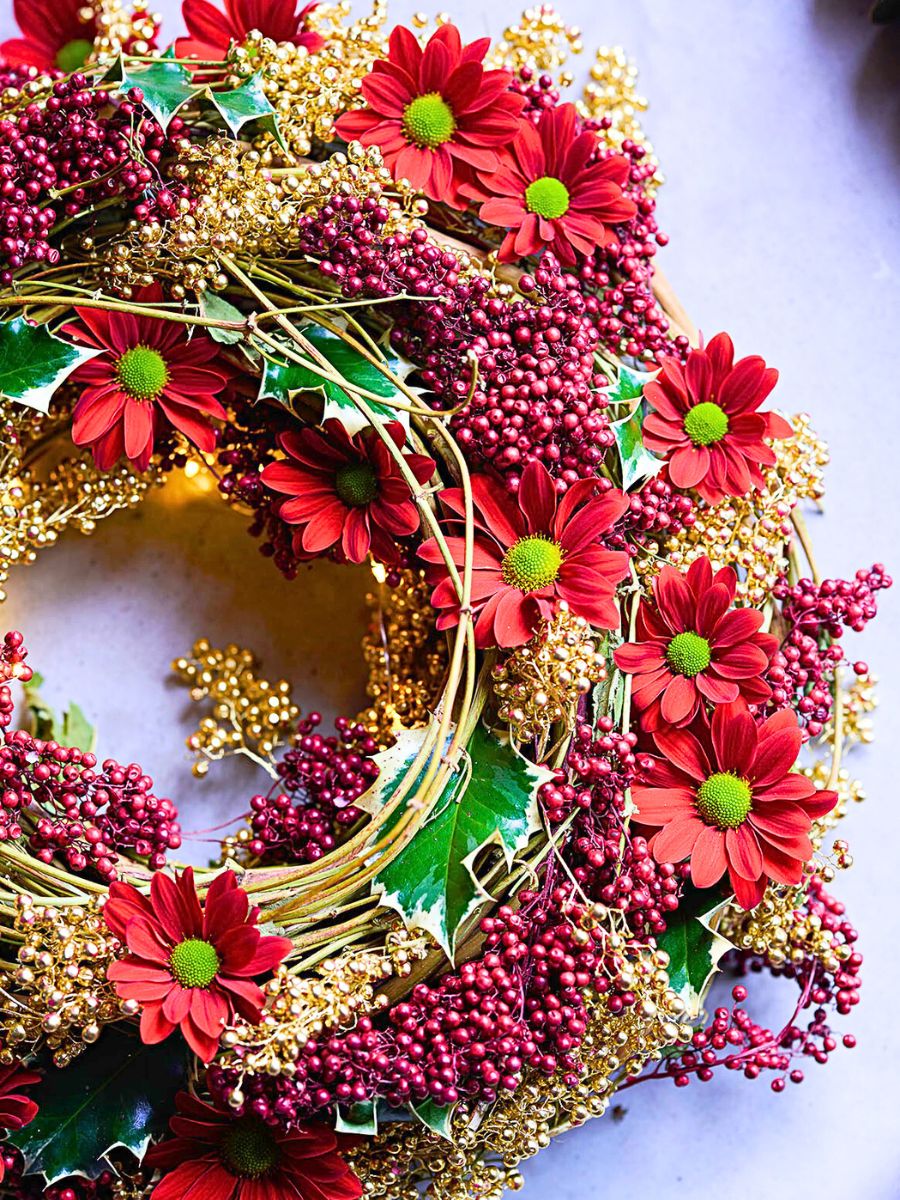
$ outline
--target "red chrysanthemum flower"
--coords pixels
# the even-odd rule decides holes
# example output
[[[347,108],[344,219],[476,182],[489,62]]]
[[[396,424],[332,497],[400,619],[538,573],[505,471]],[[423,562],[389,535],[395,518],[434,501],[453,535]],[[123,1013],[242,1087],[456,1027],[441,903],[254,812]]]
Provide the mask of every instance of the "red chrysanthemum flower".
[[[706,502],[713,505],[729,495],[740,496],[765,485],[761,467],[774,465],[777,456],[764,439],[792,437],[793,431],[789,423],[775,413],[756,411],[776,385],[779,373],[758,356],[748,356],[734,363],[734,346],[729,336],[720,332],[702,349],[693,349],[684,365],[672,358],[662,358],[659,376],[645,386],[643,394],[651,409],[642,426],[645,446],[667,461],[670,478],[679,489],[695,489]]]
[[[782,710],[759,725],[741,704],[718,705],[709,726],[697,725],[694,730],[661,728],[652,735],[662,758],[631,788],[639,823],[659,829],[649,843],[658,862],[677,862],[690,856],[691,878],[698,888],[712,887],[727,873],[738,902],[747,910],[760,902],[768,880],[787,885],[797,884],[813,851],[809,836],[812,821],[831,811],[838,797],[834,791],[818,791],[807,777],[793,771],[804,738],[793,710]]]
[[[760,632],[765,616],[753,608],[732,609],[737,587],[737,574],[728,566],[714,574],[708,557],[695,560],[685,576],[670,566],[663,567],[652,583],[655,606],[643,600],[638,609],[636,628],[637,640],[617,648],[614,661],[624,672],[635,675],[632,698],[642,714],[642,728],[652,730],[663,724],[684,726],[704,711],[703,700],[718,705],[742,698],[747,704],[761,705],[772,693],[762,676],[779,644],[776,636]]]
[[[68,74],[81,68],[92,51],[97,29],[95,17],[84,20],[86,7],[83,0],[14,0],[13,11],[23,37],[6,40],[0,46],[0,55],[11,64],[33,66],[43,71],[59,69]]]
[[[232,43],[241,44],[254,29],[277,43],[292,43],[314,53],[321,49],[324,41],[320,35],[306,27],[307,17],[317,5],[316,0],[297,11],[298,0],[225,0],[224,14],[207,0],[182,0],[182,14],[190,36],[175,41],[176,54],[183,58],[194,58],[205,61],[219,61],[225,57]]]
[[[279,514],[288,524],[302,526],[295,537],[295,553],[310,558],[333,549],[346,561],[360,564],[370,552],[380,561],[389,563],[397,560],[396,538],[408,537],[419,528],[419,513],[407,483],[393,457],[373,430],[367,429],[351,438],[339,420],[329,418],[321,431],[308,427],[283,434],[278,441],[289,459],[270,464],[261,473],[265,485],[290,497],[280,507]],[[416,454],[403,454],[404,460],[420,485],[424,485],[434,473],[435,465],[431,458]],[[406,434],[400,422],[391,422],[385,428],[399,450],[403,448]]]
[[[536,254],[547,246],[564,265],[574,265],[577,254],[586,257],[615,237],[610,227],[633,218],[637,210],[635,203],[624,195],[623,186],[629,177],[629,159],[619,154],[591,162],[598,148],[597,133],[588,130],[577,134],[577,113],[573,104],[564,104],[543,112],[536,127],[531,121],[521,122],[515,139],[494,174],[481,174],[475,184],[465,187],[465,194],[483,202],[478,216],[486,223],[509,230],[498,255],[503,262]]]
[[[145,1158],[145,1165],[167,1172],[151,1193],[152,1200],[355,1200],[362,1195],[362,1185],[338,1152],[339,1138],[324,1124],[303,1124],[286,1133],[253,1115],[239,1116],[204,1102],[185,1092],[176,1097],[177,1114],[170,1119],[170,1127],[175,1137],[151,1147]]]
[[[289,938],[262,935],[256,927],[260,909],[250,909],[247,894],[237,886],[234,871],[224,871],[211,882],[201,907],[190,867],[174,880],[161,872],[153,873],[149,898],[127,883],[112,882],[103,912],[107,925],[131,953],[110,965],[108,975],[121,999],[137,1002],[141,1007],[140,1035],[145,1044],[159,1043],[179,1027],[192,1050],[206,1063],[215,1055],[223,1026],[237,1014],[254,1023],[258,1021],[265,997],[254,978],[271,972],[293,948]]]
[[[225,418],[226,414],[217,397],[226,384],[229,372],[219,358],[219,347],[212,339],[196,333],[190,338],[185,327],[177,322],[112,311],[75,307],[82,324],[67,324],[62,330],[72,338],[102,352],[76,369],[69,378],[73,382],[86,385],[74,407],[72,437],[77,446],[90,446],[99,469],[108,470],[124,455],[140,470],[146,470],[153,452],[155,437],[167,423],[179,430],[190,442],[206,453],[215,449],[216,433],[205,417]],[[162,301],[162,290],[156,285],[136,291],[134,302],[147,306]]]
[[[478,615],[474,634],[478,647],[515,647],[530,640],[540,619],[552,616],[557,600],[565,600],[573,611],[598,628],[616,628],[620,620],[614,586],[628,574],[628,556],[622,552],[608,550],[597,544],[601,534],[609,530],[627,509],[628,499],[615,489],[596,497],[596,480],[578,480],[560,499],[549,472],[536,460],[524,469],[516,498],[511,498],[495,480],[482,474],[471,477],[475,522],[471,602]],[[458,625],[460,600],[434,537],[423,544],[418,553],[426,562],[429,582],[435,585],[430,603],[438,610],[437,629]],[[462,489],[445,489],[440,497],[450,514],[448,524],[454,532],[445,539],[452,559],[461,573],[465,558],[465,538],[455,532],[465,512]]]
[[[12,1131],[20,1129],[31,1122],[38,1112],[38,1105],[29,1097],[23,1093],[22,1089],[40,1082],[41,1078],[39,1073],[22,1068],[17,1064],[0,1065],[0,1129]],[[4,1179],[5,1168],[2,1154],[0,1154],[0,1181]]]
[[[367,146],[378,146],[394,179],[404,178],[429,198],[462,210],[468,205],[459,188],[474,175],[497,168],[499,150],[515,136],[525,99],[508,89],[512,76],[504,70],[486,70],[482,64],[491,42],[486,37],[463,47],[457,27],[446,23],[434,33],[423,50],[413,33],[400,25],[391,32],[388,59],[376,61],[360,88],[367,107],[342,114],[335,127],[346,141],[358,140]]]

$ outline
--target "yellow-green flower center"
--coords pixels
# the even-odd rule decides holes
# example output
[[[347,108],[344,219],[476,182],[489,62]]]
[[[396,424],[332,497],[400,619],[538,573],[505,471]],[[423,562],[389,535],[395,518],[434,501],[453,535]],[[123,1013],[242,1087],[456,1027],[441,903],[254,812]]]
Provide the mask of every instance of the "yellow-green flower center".
[[[547,538],[535,535],[521,538],[506,552],[502,562],[502,572],[505,583],[527,593],[541,589],[556,581],[563,558],[563,552],[560,546]]]
[[[526,207],[531,212],[548,219],[556,219],[562,217],[568,211],[570,204],[570,197],[568,189],[559,179],[549,176],[544,176],[532,182],[527,188],[525,194]]]
[[[134,399],[146,401],[154,400],[163,390],[169,379],[168,367],[164,358],[157,351],[145,346],[137,346],[123,353],[115,365],[116,376],[120,385],[125,392]]]
[[[220,1149],[221,1160],[227,1169],[241,1178],[258,1179],[268,1174],[278,1163],[280,1152],[276,1138],[267,1126],[260,1120],[254,1117],[239,1119],[223,1138]]]
[[[696,799],[696,807],[698,814],[705,823],[721,830],[740,827],[752,808],[752,796],[750,787],[747,781],[730,773],[717,773],[712,775],[703,782],[697,792]]]
[[[724,410],[716,403],[707,401],[699,404],[689,410],[684,419],[684,428],[694,445],[708,446],[721,440],[729,431],[729,419]]]
[[[200,939],[192,938],[182,942],[173,949],[170,960],[170,966],[178,982],[185,988],[205,988],[215,979],[220,966],[220,961],[214,946],[208,942]]]
[[[55,64],[59,69],[67,74],[77,71],[84,65],[93,48],[93,43],[86,39],[75,39],[65,44],[56,54]]]
[[[335,477],[335,489],[340,499],[345,503],[354,507],[367,505],[375,499],[378,493],[377,478],[374,470],[369,464],[361,463],[348,465],[339,469]]]
[[[684,632],[676,635],[669,643],[666,654],[666,660],[675,673],[686,677],[692,678],[710,666],[711,656],[709,641],[693,632]]]
[[[456,127],[456,123],[452,110],[439,93],[434,92],[417,97],[405,108],[403,116],[403,128],[409,140],[420,147],[435,148],[451,139]]]

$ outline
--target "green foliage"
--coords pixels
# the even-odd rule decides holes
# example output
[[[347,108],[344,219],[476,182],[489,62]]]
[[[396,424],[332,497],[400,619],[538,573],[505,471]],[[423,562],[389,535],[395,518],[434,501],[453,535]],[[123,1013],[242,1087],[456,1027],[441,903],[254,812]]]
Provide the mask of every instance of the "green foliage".
[[[207,290],[200,294],[200,307],[202,315],[206,318],[230,322],[241,322],[245,320],[244,314],[232,304],[216,293]],[[220,344],[233,345],[241,342],[245,334],[240,330],[221,328],[210,326],[206,330],[211,338]]]
[[[188,1054],[182,1041],[174,1036],[159,1045],[145,1046],[136,1038],[110,1026],[95,1045],[86,1048],[71,1066],[61,1069],[49,1067],[41,1083],[30,1093],[39,1106],[38,1116],[28,1125],[5,1136],[23,1153],[26,1174],[42,1173],[49,1184],[76,1173],[95,1178],[106,1168],[105,1157],[117,1147],[124,1147],[142,1159],[151,1137],[162,1133],[172,1112],[175,1094],[186,1083]]]
[[[123,93],[133,88],[139,88],[143,93],[143,104],[152,114],[164,130],[182,106],[199,94],[202,89],[194,84],[190,70],[173,59],[173,51],[169,50],[162,56],[151,63],[143,63],[120,56],[106,77],[109,82],[117,83]]]
[[[642,432],[643,419],[641,413],[640,399],[646,384],[656,377],[656,373],[637,372],[621,364],[616,378],[610,386],[606,394],[611,405],[628,405],[628,414],[621,419],[613,422],[611,426],[616,442],[621,467],[622,487],[626,491],[636,484],[654,476],[659,472],[662,462],[644,447]]]
[[[410,1104],[410,1109],[417,1119],[428,1128],[446,1140],[452,1141],[452,1120],[456,1105],[439,1106],[433,1099],[428,1099],[418,1104]]]
[[[256,123],[259,129],[270,133],[281,142],[281,133],[278,125],[276,111],[267,98],[263,87],[262,72],[258,71],[237,88],[229,91],[213,91],[208,88],[205,94],[222,117],[232,134],[236,137],[247,124]]]
[[[363,1137],[374,1137],[378,1131],[378,1118],[375,1101],[366,1101],[352,1104],[338,1106],[335,1121],[335,1128],[337,1132]]]
[[[729,941],[716,932],[716,925],[721,914],[731,903],[731,898],[724,900],[717,889],[698,889],[686,884],[682,901],[677,911],[667,919],[667,931],[657,938],[660,947],[670,956],[668,971],[671,987],[685,1002],[689,1018],[698,1016],[721,957],[732,946]]]
[[[76,747],[84,751],[92,752],[96,745],[96,728],[91,724],[78,704],[70,701],[69,706],[60,719],[38,692],[45,680],[36,672],[24,689],[25,702],[29,717],[29,726],[33,735],[43,740],[53,740],[65,747]]]
[[[462,767],[451,776],[431,815],[392,862],[383,869],[373,882],[373,892],[380,895],[382,903],[398,910],[409,927],[428,930],[452,960],[457,932],[461,924],[487,897],[475,874],[475,861],[488,844],[500,847],[510,867],[515,854],[539,827],[536,792],[552,773],[527,761],[507,740],[498,740],[478,726],[468,744]]]
[[[321,393],[325,399],[323,421],[333,417],[339,419],[351,436],[366,428],[368,422],[345,389],[335,382],[324,377],[320,366],[312,359],[302,364],[286,359],[275,362],[266,358],[259,398],[272,398],[290,408],[293,396],[299,392],[312,391]],[[308,325],[301,332],[339,377],[348,384],[389,400],[397,398],[397,390],[381,371],[339,336],[316,325]],[[408,428],[408,413],[366,398],[366,406],[385,420],[398,420]],[[392,369],[397,364],[387,359],[385,364]]]
[[[99,354],[99,350],[74,345],[51,334],[45,326],[29,324],[22,316],[0,323],[0,394],[43,413],[47,413],[52,395],[66,378],[80,365]]]

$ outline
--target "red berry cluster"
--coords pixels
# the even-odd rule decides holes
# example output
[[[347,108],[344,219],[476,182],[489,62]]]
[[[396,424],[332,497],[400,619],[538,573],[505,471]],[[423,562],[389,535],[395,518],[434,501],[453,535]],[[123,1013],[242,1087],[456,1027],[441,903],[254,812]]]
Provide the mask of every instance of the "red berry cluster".
[[[801,992],[788,1022],[776,1032],[757,1023],[744,1006],[748,998],[748,989],[741,983],[732,988],[733,1006],[716,1008],[712,1023],[696,1031],[685,1049],[625,1086],[650,1078],[671,1078],[678,1087],[687,1086],[693,1077],[707,1083],[718,1068],[742,1072],[747,1079],[758,1079],[763,1073],[775,1075],[770,1085],[774,1092],[783,1092],[787,1082],[802,1083],[805,1074],[796,1061],[812,1061],[823,1066],[838,1045],[838,1039],[828,1023],[828,1008],[845,1017],[859,1001],[861,954],[853,950],[846,958],[844,967],[831,975],[817,958],[777,967],[751,954],[731,954],[724,964],[742,972],[766,972],[794,980]],[[851,947],[858,937],[855,928],[846,920],[844,905],[826,892],[819,878],[812,879],[804,906],[832,936],[835,946]],[[853,1048],[857,1041],[851,1033],[841,1039],[845,1048]],[[809,1020],[803,1025],[800,1015],[813,1009]]]
[[[362,725],[343,717],[335,720],[336,734],[325,736],[315,731],[323,718],[314,711],[300,721],[296,742],[277,765],[281,789],[252,797],[250,824],[254,835],[248,846],[250,852],[264,862],[313,862],[335,847],[341,831],[356,824],[363,814],[353,804],[376,780],[380,769],[371,757],[377,752],[377,744]]]
[[[626,794],[639,764],[635,754],[636,734],[620,734],[610,717],[599,718],[594,732],[587,723],[578,724],[564,770],[557,781],[544,784],[539,797],[550,822],[558,824],[574,809],[578,812],[563,851],[573,874],[586,896],[625,913],[634,934],[664,933],[667,914],[674,912],[679,902],[681,874],[673,864],[656,864],[644,837],[631,833],[625,822]]]
[[[620,525],[627,539],[623,549],[634,543],[643,545],[659,536],[675,535],[693,526],[696,520],[693,498],[676,489],[665,478],[658,476],[648,481],[638,492],[630,494],[628,508]]]
[[[387,237],[382,232],[389,211],[376,201],[336,196],[317,212],[300,217],[301,250],[320,261],[320,270],[338,283],[344,296],[381,298],[410,295],[424,298],[413,304],[397,302],[392,333],[395,347],[419,367],[421,380],[438,408],[455,408],[466,401],[473,384],[470,352],[480,361],[471,402],[450,421],[461,447],[477,461],[490,462],[515,491],[522,467],[533,458],[543,461],[564,490],[573,480],[594,474],[612,440],[604,411],[606,403],[598,389],[603,378],[594,376],[593,353],[599,340],[589,312],[596,299],[582,296],[577,280],[563,274],[551,257],[545,255],[535,276],[520,281],[528,300],[506,301],[488,296],[488,280],[463,276],[457,255],[435,244],[424,228]]]
[[[82,73],[56,82],[45,103],[30,102],[18,116],[0,120],[0,263],[0,285],[9,285],[15,271],[29,261],[55,263],[60,254],[48,241],[59,217],[77,214],[109,197],[120,196],[135,202],[134,215],[139,219],[172,216],[185,189],[183,184],[168,184],[160,170],[165,153],[186,136],[184,122],[175,117],[166,131],[141,107],[142,93],[134,88],[113,108],[109,92],[91,87]]]
[[[227,1103],[239,1085],[243,1095],[239,1111],[252,1112],[269,1123],[289,1123],[314,1110],[383,1097],[393,1106],[430,1099],[445,1106],[463,1097],[492,1102],[500,1092],[517,1088],[526,1066],[551,1075],[563,1070],[574,1084],[580,1070],[576,1054],[587,1025],[582,993],[589,985],[606,994],[613,1012],[637,1002],[626,986],[618,987],[605,945],[606,932],[598,925],[585,927],[585,908],[571,899],[571,887],[554,887],[548,878],[541,892],[521,892],[518,912],[505,905],[480,923],[486,946],[482,954],[432,985],[421,983],[383,1018],[362,1017],[353,1030],[306,1044],[291,1079],[240,1078],[236,1070],[211,1069],[210,1088]]]
[[[33,737],[23,730],[5,734],[0,749],[0,840],[17,839],[23,835],[22,814],[28,811],[28,847],[41,862],[49,863],[59,857],[73,873],[92,872],[105,881],[115,880],[119,852],[129,850],[146,859],[153,870],[165,865],[167,851],[179,847],[181,840],[176,810],[170,801],[152,796],[152,781],[135,765],[124,767],[108,759],[98,772],[96,755]]]
[[[890,587],[893,579],[886,574],[883,564],[877,563],[870,568],[857,570],[854,580],[827,579],[818,584],[809,579],[801,579],[794,587],[790,587],[786,578],[782,577],[775,586],[774,596],[781,601],[783,617],[791,626],[813,636],[825,635],[835,639],[841,636],[845,628],[860,632],[877,613],[877,592]]]
[[[23,635],[17,631],[10,631],[5,634],[3,641],[0,645],[0,684],[12,680],[17,680],[22,683],[27,683],[31,680],[33,673],[30,667],[25,664],[28,652],[24,645]]]
[[[783,576],[775,586],[774,595],[782,602],[782,614],[790,628],[777,653],[773,656],[766,678],[774,691],[770,702],[772,711],[788,707],[794,708],[811,737],[821,734],[832,712],[834,672],[845,656],[839,639],[845,628],[860,632],[877,613],[877,592],[891,586],[892,581],[880,563],[871,568],[857,571],[854,580],[826,580],[819,584],[804,578],[791,588]],[[868,669],[864,662],[854,663],[856,674],[865,675]]]

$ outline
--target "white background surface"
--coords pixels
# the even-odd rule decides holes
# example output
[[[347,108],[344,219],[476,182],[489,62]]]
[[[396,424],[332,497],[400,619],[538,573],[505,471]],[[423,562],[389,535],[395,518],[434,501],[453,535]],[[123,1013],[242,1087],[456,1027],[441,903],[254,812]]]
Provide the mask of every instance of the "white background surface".
[[[564,15],[584,28],[586,46],[620,42],[637,58],[652,106],[646,124],[669,180],[660,197],[661,223],[673,239],[660,261],[706,334],[728,328],[740,353],[759,353],[782,371],[778,400],[786,410],[810,409],[832,449],[827,518],[812,525],[824,573],[843,575],[882,559],[900,576],[898,431],[900,396],[898,177],[900,166],[900,28],[879,32],[868,26],[862,0],[613,0],[603,5],[571,0]],[[657,1196],[896,1200],[900,1195],[898,887],[900,852],[896,749],[900,744],[899,594],[887,593],[878,622],[864,637],[848,636],[850,656],[866,658],[882,678],[877,748],[852,760],[871,797],[846,828],[858,865],[837,881],[863,937],[863,1005],[845,1025],[861,1042],[779,1098],[763,1084],[729,1077],[682,1091],[654,1082],[628,1093],[625,1120],[604,1119],[565,1137],[526,1169],[527,1195],[536,1200],[642,1200]],[[346,628],[334,618],[335,578],[323,566],[287,586],[246,540],[235,518],[217,508],[171,498],[114,522],[94,539],[71,541],[15,582],[2,624],[24,629],[53,701],[76,697],[101,728],[101,752],[138,760],[181,805],[192,828],[225,819],[252,783],[215,774],[204,785],[190,781],[184,750],[186,694],[165,685],[166,663],[202,633],[251,645],[272,669],[295,680],[303,704],[352,712],[361,686],[353,649],[363,620],[363,581],[340,577]],[[497,32],[516,10],[459,0],[453,14],[470,36]],[[792,985],[773,982],[758,987],[773,1022],[790,1010]],[[179,31],[174,3],[161,3],[170,36]],[[0,0],[2,34],[11,29],[10,0]]]

